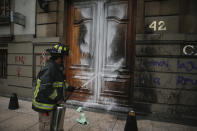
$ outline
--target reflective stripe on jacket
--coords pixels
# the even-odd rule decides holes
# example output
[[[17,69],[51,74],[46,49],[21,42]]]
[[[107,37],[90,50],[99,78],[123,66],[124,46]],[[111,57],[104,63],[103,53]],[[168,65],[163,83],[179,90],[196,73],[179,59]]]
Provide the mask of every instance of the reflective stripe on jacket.
[[[37,81],[33,95],[32,108],[36,111],[40,112],[44,112],[53,110],[56,106],[56,103],[63,98],[63,87],[64,85],[66,89],[70,86],[65,82],[64,78],[65,79],[63,74],[58,64],[56,63],[51,59],[49,59],[46,64],[40,71],[38,74],[37,79]]]

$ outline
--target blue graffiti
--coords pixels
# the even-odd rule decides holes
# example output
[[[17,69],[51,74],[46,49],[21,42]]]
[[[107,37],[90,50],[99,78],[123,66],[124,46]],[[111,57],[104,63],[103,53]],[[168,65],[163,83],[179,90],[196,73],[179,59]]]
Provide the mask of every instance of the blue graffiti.
[[[157,84],[155,85],[160,85],[160,78],[159,77],[155,77],[154,80],[154,82]]]
[[[144,63],[142,64],[147,65],[151,65],[155,66],[164,67],[168,68],[169,65],[167,61],[163,60],[159,61],[153,60],[151,61],[144,61]]]
[[[197,85],[197,80],[194,80],[190,78],[187,78],[183,76],[178,76],[177,79],[177,85],[180,85],[178,84],[182,85],[186,85],[190,83],[193,85]]]
[[[195,65],[194,61],[188,61],[183,63],[182,61],[181,63],[179,59],[177,62],[178,69],[184,69],[188,72],[190,72],[194,70],[197,70],[197,66]]]
[[[156,85],[160,85],[160,78],[159,77],[155,77],[153,78],[152,76],[148,78],[147,76],[143,76],[141,77],[140,78],[140,83],[142,84],[146,84],[151,82],[152,80],[152,83]]]

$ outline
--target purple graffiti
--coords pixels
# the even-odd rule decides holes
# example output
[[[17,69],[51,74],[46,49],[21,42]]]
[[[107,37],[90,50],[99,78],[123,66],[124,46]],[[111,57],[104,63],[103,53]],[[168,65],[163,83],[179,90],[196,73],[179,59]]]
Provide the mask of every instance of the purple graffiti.
[[[197,80],[194,80],[190,78],[187,78],[183,76],[178,76],[177,79],[177,85],[180,85],[178,84],[182,85],[186,85],[190,83],[193,85],[197,85]]]
[[[143,76],[141,77],[140,78],[140,83],[142,84],[146,84],[151,82],[152,80],[152,84],[159,85],[160,85],[160,78],[158,77],[154,77],[150,76],[152,77]]]
[[[182,61],[181,63],[179,59],[177,62],[178,69],[184,69],[188,72],[190,72],[194,70],[197,70],[197,67],[193,61],[188,61],[183,63]]]
[[[159,77],[155,77],[154,80],[154,81],[156,85],[160,85],[160,78]]]
[[[144,63],[143,64],[148,66],[149,65],[157,66],[162,67],[166,67],[167,69],[169,65],[167,61],[163,60],[159,61],[154,60],[150,61],[144,61]]]

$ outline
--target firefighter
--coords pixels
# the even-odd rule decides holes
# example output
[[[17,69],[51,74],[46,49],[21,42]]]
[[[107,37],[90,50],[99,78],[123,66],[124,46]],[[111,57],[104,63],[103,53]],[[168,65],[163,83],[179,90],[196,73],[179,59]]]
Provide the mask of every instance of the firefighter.
[[[54,46],[50,49],[45,50],[50,53],[51,57],[50,58],[46,63],[44,67],[42,68],[41,69],[37,76],[37,82],[35,87],[33,100],[32,103],[32,109],[39,113],[39,130],[43,131],[44,130],[49,131],[50,129],[50,123],[54,109],[56,109],[57,104],[61,103],[63,99],[63,85],[66,90],[73,91],[76,89],[79,89],[79,87],[75,87],[68,85],[65,81],[65,77],[63,72],[61,68],[63,61],[64,56],[68,55],[69,51],[68,47],[67,47],[62,44],[58,43],[58,44]]]

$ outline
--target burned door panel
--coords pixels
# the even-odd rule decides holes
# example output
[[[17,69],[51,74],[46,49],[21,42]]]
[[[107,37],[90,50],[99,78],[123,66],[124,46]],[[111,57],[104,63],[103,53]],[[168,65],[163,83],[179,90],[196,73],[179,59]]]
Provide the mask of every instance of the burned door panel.
[[[93,34],[94,33],[92,29],[93,29],[93,12],[92,14],[93,9],[92,8],[94,7],[85,7],[81,6],[77,5],[79,6],[75,6],[74,11],[74,28],[73,35],[75,39],[73,39],[73,45],[75,50],[72,51],[74,55],[71,56],[75,58],[72,58],[73,62],[71,63],[74,65],[78,65],[90,67],[91,62],[93,61],[92,58],[94,52],[93,48],[93,44],[92,40]],[[77,58],[79,59],[76,59]]]
[[[105,26],[104,30],[105,34],[104,40],[105,52],[104,60],[105,59],[104,65],[107,66],[115,66],[119,63],[120,66],[126,66],[125,64],[126,56],[127,50],[126,52],[127,40],[127,27],[128,23],[127,12],[127,2],[115,2],[113,3],[107,3],[105,6]]]
[[[115,103],[122,104],[128,104],[128,92],[130,81],[130,76],[128,66],[129,68],[129,63],[127,63],[127,44],[128,46],[127,39],[128,17],[127,13],[128,9],[128,3],[126,2],[113,2],[109,3],[105,3],[105,9],[104,22],[105,20],[104,29],[105,34],[104,37],[104,42],[105,51],[103,56],[103,60],[101,81],[102,85],[100,89],[100,94],[99,103],[104,103],[101,101],[105,101],[105,104]]]
[[[104,13],[108,13],[105,15],[109,18],[110,16],[111,18],[114,17],[120,20],[127,19],[128,17],[127,13],[128,9],[128,5],[126,0],[125,2],[118,2],[106,3],[105,8],[106,12]]]
[[[93,29],[95,20],[95,4],[88,3],[84,2],[85,3],[72,3],[72,7],[71,11],[73,15],[71,21],[72,30],[69,32],[73,34],[71,35],[70,48],[70,57],[69,61],[67,65],[69,68],[69,76],[67,77],[70,77],[69,82],[72,85],[76,86],[80,86],[87,82],[89,80],[94,76],[94,60],[95,54],[94,56],[95,50],[95,43],[93,38],[95,35],[95,33]],[[93,95],[93,93],[94,81],[93,81],[89,83],[79,92],[73,93],[77,95],[73,95],[73,99],[78,99],[83,100],[87,99]]]
[[[72,55],[72,57],[76,57],[79,59],[75,59],[73,62],[73,65],[77,65],[89,67],[92,62],[92,57],[93,53],[91,49],[92,49],[91,46],[92,42],[91,44],[91,34],[92,30],[91,32],[92,24],[90,22],[86,22],[84,23],[78,24],[77,26],[77,23],[74,27],[74,37],[78,39],[76,39],[72,42],[77,44],[75,46],[75,50],[77,51],[74,51],[75,55]]]
[[[127,31],[126,33],[127,28],[127,24],[117,23],[117,22],[112,20],[108,20],[107,25],[107,33],[106,48],[105,65],[108,66],[116,66],[116,63],[120,63],[121,66],[125,66],[126,54],[126,41]]]

